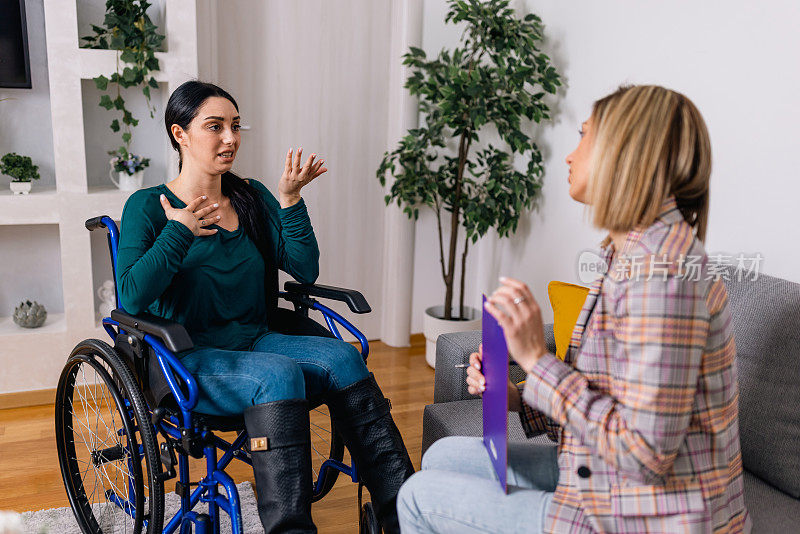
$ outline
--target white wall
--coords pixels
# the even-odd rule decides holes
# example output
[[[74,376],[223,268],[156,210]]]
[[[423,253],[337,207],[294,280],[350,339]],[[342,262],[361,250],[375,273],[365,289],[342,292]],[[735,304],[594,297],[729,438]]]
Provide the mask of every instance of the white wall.
[[[489,236],[471,250],[468,268],[468,302],[478,304],[480,291],[493,291],[499,274],[526,280],[544,309],[545,321],[552,320],[545,285],[552,279],[578,282],[576,259],[582,250],[595,247],[605,233],[590,227],[582,208],[569,198],[565,157],[577,145],[579,124],[589,115],[592,102],[624,83],[655,83],[680,91],[692,99],[704,116],[710,132],[714,162],[712,171],[710,221],[705,249],[711,254],[762,253],[761,272],[800,282],[800,218],[796,202],[800,195],[800,174],[795,160],[800,150],[800,32],[800,3],[790,0],[755,3],[747,0],[697,2],[686,0],[666,2],[623,0],[535,0],[513,2],[519,13],[536,12],[546,25],[544,49],[566,81],[551,125],[538,129],[537,140],[545,155],[546,174],[541,209],[525,217],[514,237],[498,242]],[[444,291],[438,268],[434,217],[425,216],[417,223],[412,331],[421,331],[423,308],[442,302]],[[456,43],[460,32],[444,24],[445,0],[425,0],[423,46],[429,55]]]
[[[32,89],[20,89],[0,88],[0,99],[9,99],[0,102],[0,119],[2,123],[0,130],[0,156],[12,152],[31,157],[34,164],[39,166],[40,180],[34,182],[33,187],[37,189],[55,189],[53,145],[45,35],[43,6],[41,1],[27,0],[25,2],[32,83]],[[0,179],[0,191],[7,195],[9,179],[5,176]]]

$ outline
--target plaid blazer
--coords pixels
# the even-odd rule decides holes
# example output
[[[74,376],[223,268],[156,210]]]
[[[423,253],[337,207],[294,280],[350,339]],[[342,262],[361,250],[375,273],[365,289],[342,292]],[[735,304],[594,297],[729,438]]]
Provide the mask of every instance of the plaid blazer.
[[[548,511],[547,531],[557,533],[696,533],[749,532],[752,524],[744,505],[742,469],[738,425],[738,398],[736,353],[725,287],[709,262],[702,245],[682,216],[673,198],[667,199],[657,220],[649,227],[629,231],[622,251],[617,256],[609,236],[602,245],[608,271],[593,283],[575,327],[565,362],[548,353],[536,363],[521,389],[523,400],[522,423],[528,437],[545,432],[559,444],[559,483]]]

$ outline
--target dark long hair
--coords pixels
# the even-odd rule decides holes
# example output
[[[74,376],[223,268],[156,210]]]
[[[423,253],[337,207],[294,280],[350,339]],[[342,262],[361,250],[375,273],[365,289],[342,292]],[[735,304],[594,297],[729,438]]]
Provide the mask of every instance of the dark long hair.
[[[265,214],[265,205],[257,191],[247,182],[231,172],[225,172],[221,178],[222,194],[230,199],[232,206],[236,212],[243,229],[254,243],[268,264],[273,262]],[[168,137],[173,147],[179,154],[179,171],[182,167],[182,157],[179,144],[172,134],[171,127],[174,123],[186,130],[204,102],[211,97],[221,97],[230,101],[238,111],[238,105],[233,97],[225,90],[213,84],[199,81],[187,81],[178,87],[170,96],[165,112],[164,119]]]

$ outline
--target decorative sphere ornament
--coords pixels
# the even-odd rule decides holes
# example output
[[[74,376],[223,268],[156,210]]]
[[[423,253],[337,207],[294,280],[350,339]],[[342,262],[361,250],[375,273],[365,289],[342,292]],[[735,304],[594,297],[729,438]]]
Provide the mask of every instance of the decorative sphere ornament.
[[[19,326],[27,328],[36,328],[43,325],[47,316],[47,312],[44,306],[34,301],[27,300],[15,308],[13,320]]]

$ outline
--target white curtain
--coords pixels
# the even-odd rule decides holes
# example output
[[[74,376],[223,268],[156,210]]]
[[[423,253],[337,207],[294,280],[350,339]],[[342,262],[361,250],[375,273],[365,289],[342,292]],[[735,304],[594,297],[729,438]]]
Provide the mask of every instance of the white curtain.
[[[225,3],[204,0],[198,3],[198,43],[201,78],[226,87],[239,103],[243,123],[251,128],[243,132],[241,150],[234,170],[246,177],[258,177],[275,193],[288,147],[302,146],[304,158],[314,152],[325,159],[329,171],[303,190],[321,251],[321,272],[318,283],[359,289],[375,311],[365,316],[349,316],[370,339],[380,337],[382,300],[384,213],[383,191],[374,175],[387,144],[388,98],[391,63],[391,2],[368,0],[241,0]],[[336,310],[346,310],[346,306],[336,305]]]

